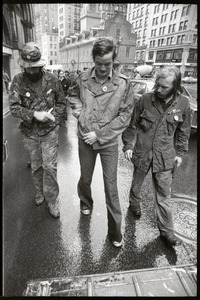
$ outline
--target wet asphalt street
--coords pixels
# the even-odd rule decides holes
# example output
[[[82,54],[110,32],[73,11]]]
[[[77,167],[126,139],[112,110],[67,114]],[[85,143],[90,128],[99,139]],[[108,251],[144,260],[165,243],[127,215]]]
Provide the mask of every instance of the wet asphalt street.
[[[114,248],[110,243],[107,237],[107,221],[102,174],[99,157],[96,165],[92,185],[94,204],[93,213],[89,216],[81,216],[79,206],[79,200],[77,194],[77,184],[80,172],[77,147],[76,124],[74,117],[70,113],[67,123],[67,128],[61,128],[59,138],[58,167],[58,180],[60,188],[60,219],[54,219],[49,215],[46,202],[37,208],[33,203],[35,192],[31,177],[31,170],[26,167],[27,158],[22,141],[22,137],[18,129],[19,121],[8,114],[4,119],[4,126],[3,135],[7,138],[9,147],[9,156],[3,167],[3,258],[4,296],[21,296],[26,287],[26,281],[33,279],[42,279],[54,277],[71,276],[148,268],[154,268],[172,265],[178,265],[196,262],[196,245],[183,242],[182,246],[174,248],[169,248],[160,240],[154,212],[153,192],[150,173],[146,178],[142,192],[143,198],[141,219],[135,219],[128,210],[128,197],[132,174],[133,166],[124,159],[120,144],[118,176],[119,193],[123,217],[122,222],[122,232],[125,240],[121,249]],[[190,139],[190,150],[184,159],[182,166],[176,172],[172,189],[173,193],[188,195],[197,198],[197,135],[193,133]]]

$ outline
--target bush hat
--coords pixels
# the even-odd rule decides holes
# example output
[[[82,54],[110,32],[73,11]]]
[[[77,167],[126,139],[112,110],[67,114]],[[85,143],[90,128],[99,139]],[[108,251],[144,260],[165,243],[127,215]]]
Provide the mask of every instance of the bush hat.
[[[18,64],[24,68],[33,67],[43,67],[46,63],[44,59],[42,57],[41,59],[41,54],[40,50],[37,45],[33,42],[29,42],[24,45],[22,49],[21,56],[18,60]]]

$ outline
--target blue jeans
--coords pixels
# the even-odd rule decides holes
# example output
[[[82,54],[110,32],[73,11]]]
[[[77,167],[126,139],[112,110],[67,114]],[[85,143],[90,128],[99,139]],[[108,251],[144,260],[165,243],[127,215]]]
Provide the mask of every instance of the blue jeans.
[[[25,147],[28,151],[30,156],[32,173],[33,181],[38,195],[43,195],[48,203],[55,204],[59,193],[59,187],[57,181],[57,155],[58,139],[58,135],[59,125],[45,136],[32,137],[28,137],[24,136],[24,143]]]
[[[103,175],[105,191],[107,211],[108,221],[108,235],[110,239],[116,241],[120,242],[122,238],[121,231],[121,211],[118,194],[117,183],[117,176],[118,154],[118,145],[116,145],[97,150],[93,150],[93,147],[87,144],[79,137],[79,157],[81,170],[81,174],[80,179],[78,183],[78,194],[81,201],[91,209],[93,205],[93,201],[91,193],[91,185],[97,154],[99,153],[101,161],[103,171]]]
[[[158,172],[152,174],[153,185],[155,198],[155,207],[157,220],[157,224],[159,231],[168,234],[174,231],[174,227],[172,215],[172,210],[170,201],[171,199],[171,194],[172,174],[172,170],[168,170],[164,171]],[[131,206],[136,209],[140,207],[141,197],[141,189],[142,185],[147,173],[140,169],[134,166],[132,185],[130,190],[130,194],[129,201]]]

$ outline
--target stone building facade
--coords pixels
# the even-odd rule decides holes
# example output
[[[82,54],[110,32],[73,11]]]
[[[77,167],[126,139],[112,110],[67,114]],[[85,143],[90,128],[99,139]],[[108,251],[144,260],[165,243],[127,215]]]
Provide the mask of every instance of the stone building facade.
[[[105,24],[104,29],[100,28],[93,28],[89,31],[83,31],[82,33],[73,35],[65,38],[65,40],[60,43],[60,50],[59,48],[60,59],[59,63],[63,65],[64,70],[75,71],[80,70],[82,71],[88,68],[90,68],[94,65],[93,60],[91,54],[93,43],[97,38],[105,36],[115,38],[117,43],[117,60],[116,64],[121,71],[127,74],[131,69],[134,65],[135,52],[136,38],[136,34],[131,32],[131,25],[125,18],[118,14],[116,14],[115,17],[106,20]]]
[[[2,16],[3,20],[3,41],[2,45],[3,51],[3,67],[8,74],[11,80],[12,80],[15,75],[21,72],[20,66],[18,65],[17,61],[20,55],[22,47],[26,42],[35,41],[34,25],[33,16],[32,4],[3,4],[3,12]]]

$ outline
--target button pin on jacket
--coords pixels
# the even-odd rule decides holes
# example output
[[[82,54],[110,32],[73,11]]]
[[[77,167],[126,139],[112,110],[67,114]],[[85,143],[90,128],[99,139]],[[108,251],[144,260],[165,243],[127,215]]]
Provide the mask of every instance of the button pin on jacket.
[[[174,117],[175,122],[176,121],[180,120],[179,119],[179,118],[176,114]]]
[[[105,92],[107,91],[107,86],[103,86],[102,90]]]

